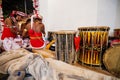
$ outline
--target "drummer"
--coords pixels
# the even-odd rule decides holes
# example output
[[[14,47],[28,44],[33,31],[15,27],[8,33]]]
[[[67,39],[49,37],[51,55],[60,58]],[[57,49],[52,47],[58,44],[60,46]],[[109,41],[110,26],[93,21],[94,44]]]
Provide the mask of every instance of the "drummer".
[[[33,30],[35,30],[37,32],[42,32],[42,33],[45,37],[45,27],[43,23],[42,22],[42,17],[38,17],[40,18],[36,18],[35,17],[34,22],[33,26],[34,24]]]
[[[22,38],[25,39],[25,38],[29,38],[28,32],[31,28],[31,19],[27,19],[26,24],[25,22],[25,27],[23,29],[22,34]]]
[[[17,34],[22,35],[22,29],[21,31],[22,26],[24,26],[27,18],[27,14],[24,13],[20,11],[17,11],[15,15],[15,17],[17,24],[16,22],[17,30],[18,30]]]
[[[33,30],[36,32],[42,32],[43,36],[45,36],[45,27],[43,23],[42,22],[42,17],[37,17],[39,18],[34,18],[34,20],[33,27],[34,25]],[[28,32],[31,28],[31,19],[27,19],[26,24],[25,22],[25,27],[23,32],[22,35],[23,38],[28,37]]]
[[[10,37],[15,38],[17,34],[16,30],[16,26],[15,25],[16,21],[13,15],[15,14],[15,10],[14,12],[13,10],[9,17],[6,18],[4,22],[4,27],[1,38],[3,40],[5,38],[9,38]]]
[[[45,35],[45,28],[43,23],[42,22],[42,17],[36,16],[36,14],[34,18],[32,18],[33,20],[33,22],[31,22],[31,19],[28,19],[26,22],[26,26],[24,30],[22,35],[23,37],[23,38],[27,36],[28,34],[29,36],[28,37],[30,38],[30,42],[32,47],[35,48],[43,48],[45,45],[43,38]],[[31,25],[32,23],[32,27]],[[33,14],[33,16],[34,16],[34,15]]]

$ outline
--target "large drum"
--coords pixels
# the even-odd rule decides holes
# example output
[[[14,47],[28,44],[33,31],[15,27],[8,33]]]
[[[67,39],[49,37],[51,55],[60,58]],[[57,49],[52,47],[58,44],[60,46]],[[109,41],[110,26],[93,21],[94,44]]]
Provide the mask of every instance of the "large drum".
[[[108,45],[108,35],[109,27],[104,27],[106,26],[101,27],[97,26],[95,27],[82,27],[78,28],[79,32],[79,36],[81,37],[80,49],[80,53],[78,55],[78,60],[83,63],[85,64],[97,66],[101,66],[102,62],[101,64],[103,52],[105,51]]]
[[[56,36],[55,40],[56,38],[55,44],[56,42],[55,52],[56,50],[56,57],[57,59],[65,62],[71,64],[74,62],[75,58],[75,52],[74,43],[74,39],[76,32],[74,31],[58,31],[56,32],[55,33],[55,38]]]
[[[116,28],[115,30],[114,28],[114,37],[116,38],[120,38],[120,28]]]
[[[116,46],[112,47],[107,50],[106,51],[103,57],[103,62],[105,66],[108,70],[110,72],[114,75],[120,78],[120,46]]]

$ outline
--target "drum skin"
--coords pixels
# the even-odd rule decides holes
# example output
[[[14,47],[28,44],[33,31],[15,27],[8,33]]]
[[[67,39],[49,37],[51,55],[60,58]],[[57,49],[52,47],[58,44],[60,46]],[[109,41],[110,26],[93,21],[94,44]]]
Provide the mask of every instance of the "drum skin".
[[[103,62],[105,66],[109,72],[117,77],[119,77],[120,79],[120,46],[115,46],[113,47],[112,47],[107,50],[106,51],[104,55],[103,56]]]

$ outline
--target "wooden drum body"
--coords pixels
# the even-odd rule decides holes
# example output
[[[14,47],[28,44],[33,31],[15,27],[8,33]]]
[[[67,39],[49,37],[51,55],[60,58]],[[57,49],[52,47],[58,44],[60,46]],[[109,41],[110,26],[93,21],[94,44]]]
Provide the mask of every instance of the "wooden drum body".
[[[80,54],[78,54],[78,58],[80,62],[90,65],[100,66],[101,64],[102,53],[104,52],[108,45],[108,35],[109,27],[101,27],[95,26],[97,27],[80,27],[79,30],[79,34],[81,38],[80,49]]]
[[[55,41],[56,45],[55,49],[56,53],[56,57],[57,59],[65,62],[71,64],[74,62],[75,58],[75,52],[74,43],[74,39],[76,32],[74,31],[57,31],[56,33],[55,31],[56,43]]]
[[[114,46],[112,49],[112,47],[107,50],[106,51],[103,57],[103,62],[108,71],[112,73],[114,75],[120,78],[120,46]]]

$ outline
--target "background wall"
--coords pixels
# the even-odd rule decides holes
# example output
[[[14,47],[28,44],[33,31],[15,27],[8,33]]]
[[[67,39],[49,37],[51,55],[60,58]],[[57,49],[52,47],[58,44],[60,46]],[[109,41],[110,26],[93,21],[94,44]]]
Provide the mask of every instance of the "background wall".
[[[98,4],[97,7],[98,5],[97,12],[97,25],[101,25],[110,26],[110,35],[114,34],[113,33],[113,29],[117,27],[116,25],[117,23],[115,22],[118,21],[120,18],[119,16],[119,19],[117,19],[118,15],[117,16],[118,10],[117,11],[118,6],[119,5],[117,5],[119,0],[98,0]],[[120,25],[120,23],[117,24],[119,25]]]
[[[77,30],[78,27],[85,26],[110,26],[111,30],[110,31],[110,35],[112,35],[113,31],[114,28],[119,27],[120,27],[120,0],[40,0],[40,14],[44,17],[44,21],[46,28],[46,33],[47,31],[64,30]]]
[[[120,0],[117,0],[117,6],[116,11],[116,15],[115,19],[116,17],[115,21],[115,25],[118,29],[119,26],[120,29]]]
[[[48,0],[39,0],[39,14],[43,16],[43,21],[45,25],[47,31],[48,29],[49,31],[48,27],[49,29],[48,24]]]

